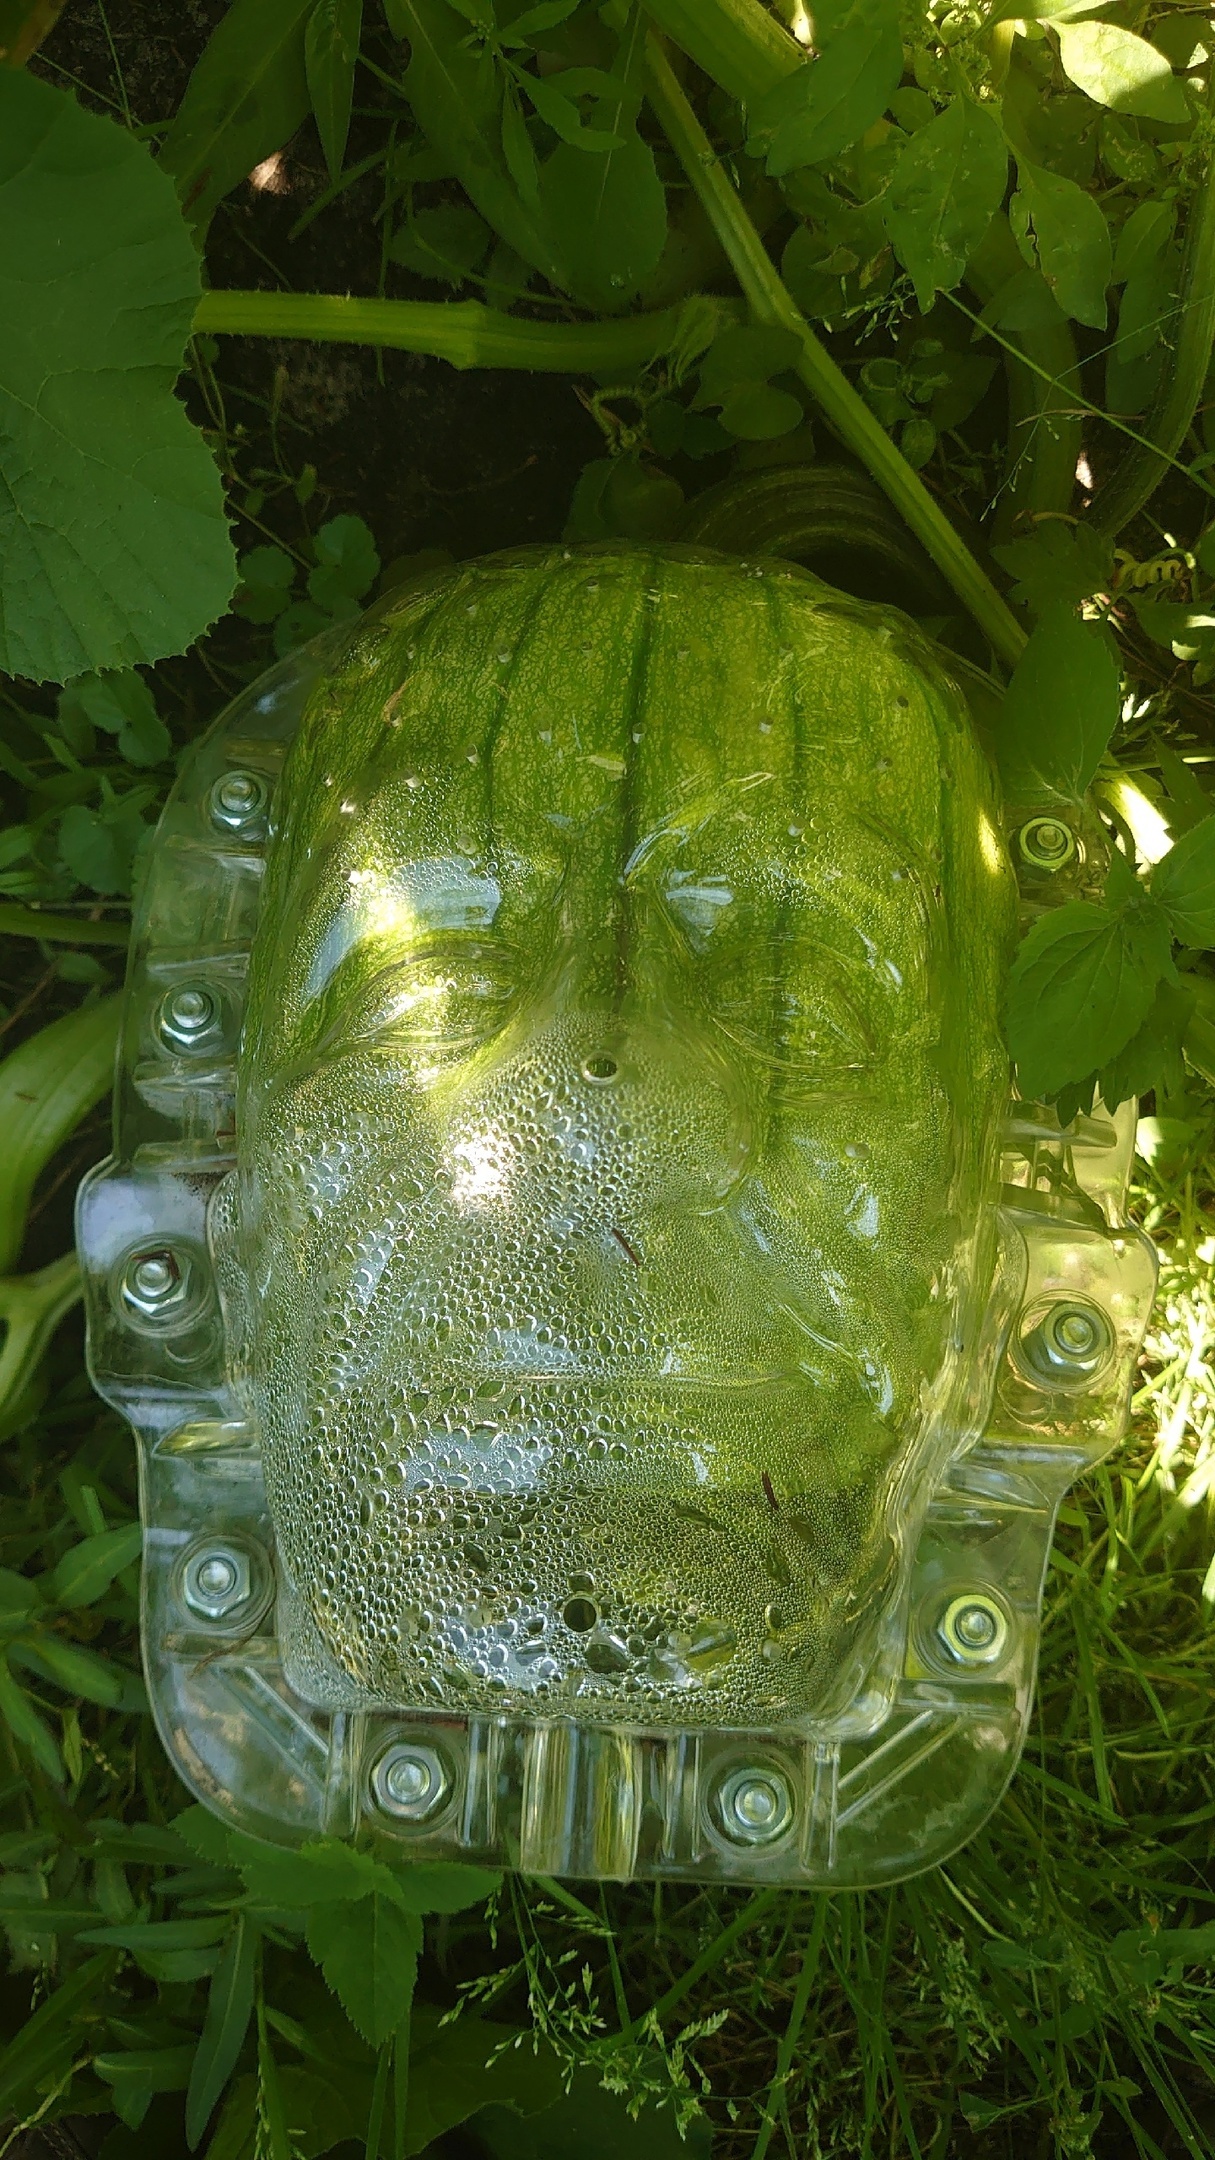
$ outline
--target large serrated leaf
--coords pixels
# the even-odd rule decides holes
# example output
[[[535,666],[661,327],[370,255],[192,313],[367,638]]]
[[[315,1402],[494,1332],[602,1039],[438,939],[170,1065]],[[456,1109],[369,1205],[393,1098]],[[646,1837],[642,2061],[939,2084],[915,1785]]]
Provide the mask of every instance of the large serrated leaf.
[[[395,1901],[375,1892],[357,1902],[314,1906],[308,1915],[307,1947],[356,2028],[370,2044],[377,2047],[399,2029],[409,2011],[422,1935],[420,1920],[402,1910]]]
[[[71,96],[27,75],[0,70],[0,535],[5,578],[0,609],[0,669],[37,680],[63,681],[91,670],[119,669],[182,651],[224,610],[234,586],[234,562],[216,466],[173,392],[200,291],[200,267],[169,182],[140,144],[116,124],[80,110]]]
[[[1024,940],[1011,969],[1007,1006],[1008,1039],[1022,1093],[1029,1098],[1047,1097],[1105,1064],[1128,1043],[1144,1019],[1168,962],[1168,936],[1161,937],[1159,920],[1142,908],[1112,909],[1077,900],[1037,920]]]

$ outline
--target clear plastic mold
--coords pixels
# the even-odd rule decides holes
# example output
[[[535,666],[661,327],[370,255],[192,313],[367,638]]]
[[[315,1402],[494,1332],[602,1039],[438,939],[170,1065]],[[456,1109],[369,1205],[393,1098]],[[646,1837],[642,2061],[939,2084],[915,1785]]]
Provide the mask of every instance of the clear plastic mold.
[[[142,1643],[160,1737],[188,1787],[233,1825],[278,1843],[329,1833],[555,1876],[697,1878],[846,1887],[892,1882],[944,1859],[981,1824],[1012,1776],[1030,1710],[1044,1569],[1057,1505],[1071,1480],[1118,1442],[1155,1283],[1154,1249],[1125,1219],[1133,1106],[1060,1126],[1052,1109],[1009,1099],[996,1022],[1000,964],[1019,893],[1022,916],[1072,896],[1097,869],[1101,829],[1043,809],[1001,824],[959,695],[905,622],[838,597],[787,566],[605,550],[504,558],[451,573],[274,669],[225,712],[187,760],[159,827],[137,912],[116,1091],[114,1155],[82,1185],[78,1218],[94,1383],[136,1429],[145,1533]]]

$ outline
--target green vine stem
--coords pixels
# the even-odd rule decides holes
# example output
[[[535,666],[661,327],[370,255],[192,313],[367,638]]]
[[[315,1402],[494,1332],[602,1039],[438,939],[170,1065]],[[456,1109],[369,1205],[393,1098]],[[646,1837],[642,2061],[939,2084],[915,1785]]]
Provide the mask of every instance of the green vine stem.
[[[515,318],[476,301],[426,303],[322,294],[211,289],[201,297],[194,320],[195,333],[232,334],[360,344],[423,353],[445,359],[457,368],[517,368],[535,372],[611,374],[635,371],[668,354],[701,350],[731,315],[730,303],[699,294],[677,306],[634,317],[578,323],[548,323]]]
[[[1078,358],[1070,326],[1062,320],[1025,338],[1028,359],[1022,360],[1006,348],[1009,444],[1004,480],[991,536],[997,542],[1011,537],[1015,521],[1023,513],[1067,512],[1075,489],[1075,470],[1082,443],[1082,415],[1077,403],[1080,381]],[[966,271],[964,279],[984,306],[1024,265],[1005,213],[998,211]]]
[[[1156,400],[1143,429],[1148,442],[1137,444],[1095,496],[1086,521],[1112,540],[1146,504],[1185,442],[1210,368],[1215,330],[1215,124],[1208,114],[1209,150],[1204,177],[1190,207],[1182,256],[1176,341]]]
[[[0,906],[0,935],[26,936],[52,943],[69,943],[80,946],[125,947],[129,941],[129,927],[125,922],[96,921],[47,913],[15,903],[3,902]]]
[[[774,268],[727,175],[684,94],[657,39],[649,39],[647,95],[720,240],[756,321],[794,330],[803,348],[795,369],[845,446],[859,458],[904,518],[983,633],[998,659],[1013,667],[1027,642],[1024,632],[951,523],[800,314]]]
[[[1068,394],[1080,381],[1071,327],[1064,323],[1019,333],[1019,350],[997,335],[1005,353],[1012,451],[992,537],[1005,539],[1019,510],[1067,510],[1072,497],[1081,423],[1067,409],[1077,401]],[[642,0],[651,19],[728,93],[743,101],[756,99],[807,60],[801,47],[756,0]],[[1004,218],[998,216],[967,271],[967,280],[984,305],[1005,281],[1024,266]],[[998,25],[993,33],[995,69],[1006,68],[1011,26]]]
[[[779,81],[807,63],[809,55],[757,0],[642,0],[647,14],[662,32],[738,102],[754,102]]]

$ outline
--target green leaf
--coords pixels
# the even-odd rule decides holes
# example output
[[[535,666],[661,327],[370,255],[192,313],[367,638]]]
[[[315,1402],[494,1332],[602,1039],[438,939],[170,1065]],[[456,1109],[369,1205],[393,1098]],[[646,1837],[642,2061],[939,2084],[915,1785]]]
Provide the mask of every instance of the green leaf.
[[[405,1909],[418,1914],[446,1914],[481,1905],[501,1886],[501,1872],[458,1863],[419,1862],[393,1870],[397,1898]]]
[[[534,75],[526,69],[517,69],[514,74],[517,85],[530,100],[538,114],[561,140],[589,154],[600,154],[623,145],[623,138],[610,129],[591,127],[583,122],[573,98],[559,87],[564,79],[563,75],[545,77]]]
[[[349,129],[355,73],[362,27],[362,0],[313,0],[305,31],[305,63],[307,87],[331,179],[336,181],[341,171]]]
[[[714,2138],[702,2116],[681,2129],[671,2108],[647,2105],[639,2111],[618,2094],[605,2091],[593,2070],[577,2072],[567,2093],[558,2095],[542,2113],[532,2114],[528,2090],[491,2096],[493,2103],[475,2120],[474,2130],[492,2160],[614,2160],[627,2154],[627,2160],[709,2160]],[[509,2058],[495,2069],[519,2077]],[[425,2079],[426,2065],[420,2064],[417,2075]],[[411,2070],[411,2106],[415,2073]]]
[[[111,1089],[122,1004],[121,996],[111,996],[65,1015],[36,1032],[0,1063],[0,1127],[5,1137],[5,1177],[0,1183],[0,1274],[10,1273],[18,1260],[30,1198],[37,1177],[82,1118]]]
[[[273,622],[289,606],[296,573],[296,565],[284,550],[265,545],[238,557],[239,586],[233,608],[246,619],[261,624]]]
[[[422,1935],[419,1919],[378,1890],[354,1903],[316,1904],[308,1914],[307,1947],[356,2028],[371,2045],[378,2047],[400,2027],[410,2008]]]
[[[237,1918],[232,1934],[211,1980],[206,2014],[190,2077],[185,2116],[187,2140],[192,2150],[198,2146],[217,2102],[237,2064],[252,2012],[257,1930],[243,1914]]]
[[[515,85],[509,80],[504,87],[501,127],[502,152],[509,173],[525,202],[534,209],[539,207],[540,182],[538,161]]]
[[[1073,180],[1018,159],[1019,193],[1010,209],[1010,220],[1024,232],[1031,223],[1042,275],[1065,314],[1094,328],[1104,328],[1107,318],[1106,290],[1113,275],[1112,245],[1104,214],[1097,200]]]
[[[305,63],[305,24],[315,0],[233,0],[203,50],[161,148],[159,163],[176,181],[185,214],[203,231],[219,201],[260,163],[283,147],[309,112],[310,99]]]
[[[788,74],[748,108],[748,153],[755,157],[766,156],[768,174],[779,178],[799,166],[824,163],[854,145],[885,110],[903,72],[900,12],[895,0],[828,0],[814,7],[814,33],[818,56]]]
[[[189,1949],[215,1945],[227,1934],[229,1924],[226,1915],[213,1918],[187,1919],[157,1922],[133,1920],[117,1925],[92,1929],[82,1936],[82,1940],[115,1946],[135,1952]]]
[[[360,517],[342,514],[321,526],[314,539],[318,567],[309,576],[309,593],[318,604],[332,608],[338,598],[355,603],[363,599],[379,574],[381,561],[369,528]]]
[[[1215,945],[1215,816],[1208,816],[1177,840],[1169,852],[1156,864],[1149,887],[1153,896],[1164,908],[1173,936],[1188,946],[1206,948]]]
[[[44,1585],[47,1595],[61,1606],[78,1607],[92,1603],[108,1589],[116,1576],[138,1559],[142,1546],[142,1527],[136,1522],[92,1535],[71,1548],[48,1574]]]
[[[1016,579],[1011,596],[1040,616],[1053,607],[1072,608],[1095,593],[1107,590],[1113,573],[1113,543],[1086,524],[1069,525],[1053,518],[1040,522],[1028,536],[991,549],[996,561]]]
[[[44,1773],[57,1784],[64,1781],[65,1772],[60,1752],[49,1726],[36,1709],[25,1691],[18,1686],[6,1664],[0,1662],[0,1714],[15,1739],[30,1752]]]
[[[14,1646],[13,1655],[43,1677],[50,1679],[70,1694],[106,1707],[131,1709],[147,1705],[142,1683],[137,1676],[94,1652],[43,1632],[29,1642]]]
[[[1112,282],[1124,282],[1156,261],[1172,239],[1176,223],[1177,211],[1175,202],[1148,200],[1138,205],[1120,230],[1114,255]]]
[[[1149,594],[1132,594],[1132,602],[1141,626],[1154,642],[1165,647],[1177,658],[1190,663],[1198,663],[1195,681],[1207,680],[1215,663],[1215,608],[1157,599]]]
[[[713,341],[702,362],[699,373],[700,385],[695,402],[698,408],[722,403],[731,390],[740,385],[762,382],[792,367],[800,355],[800,341],[795,332],[778,327],[758,326],[735,326],[722,331]]]
[[[1063,604],[1044,610],[1015,669],[1003,701],[996,748],[1005,791],[1012,803],[1079,802],[1092,780],[1120,715],[1121,682],[1117,651],[1108,633],[1079,619]]]
[[[635,8],[617,59],[618,74],[611,79],[611,89],[592,109],[597,126],[618,138],[617,146],[594,158],[567,143],[560,143],[545,164],[540,180],[540,202],[562,262],[567,289],[581,304],[609,313],[626,306],[658,263],[667,237],[666,195],[650,147],[637,133],[636,120],[641,98],[646,18]]]
[[[468,204],[442,204],[417,211],[395,234],[388,250],[391,259],[418,275],[458,286],[483,261],[491,242],[490,228]]]
[[[132,766],[153,766],[166,758],[172,748],[170,734],[158,716],[152,692],[139,675],[131,671],[113,674],[94,674],[76,679],[59,695],[58,716],[66,735],[83,721],[104,733],[116,736],[119,752]]]
[[[115,1962],[114,1952],[101,1952],[78,1968],[16,2032],[0,2054],[0,2116],[7,2117],[20,2111],[21,2103],[29,2101],[43,2083],[51,2084],[54,2074],[72,2062],[79,2044],[81,2023],[91,2013],[104,2016],[109,1981]]]
[[[1007,173],[1007,153],[999,125],[991,113],[968,97],[958,96],[938,117],[910,138],[896,165],[885,197],[884,222],[897,256],[912,277],[922,313],[927,311],[937,290],[948,290],[958,283],[1003,197]]]
[[[524,261],[560,285],[561,267],[548,231],[512,180],[502,150],[502,91],[499,73],[488,49],[470,50],[465,23],[446,0],[385,0],[385,9],[393,35],[409,41],[410,55],[404,86],[419,125],[431,146],[446,158],[478,212]]]
[[[761,441],[775,438],[788,433],[801,424],[804,414],[802,405],[793,394],[762,383],[742,383],[732,390],[723,402],[720,416],[722,426],[740,439]]]
[[[1076,900],[1038,919],[1022,942],[1011,969],[1006,1012],[1008,1040],[1022,1094],[1031,1099],[1049,1096],[1108,1062],[1126,1044],[1142,1023],[1168,961],[1167,932],[1162,940],[1160,921],[1135,908],[1113,910]]]
[[[1107,1108],[1114,1111],[1122,1101],[1154,1090],[1167,1095],[1180,1093],[1185,1081],[1183,1043],[1194,1009],[1194,994],[1184,987],[1184,977],[1181,983],[1160,982],[1143,1022],[1122,1049],[1103,1067],[1099,1077],[1099,1092]]]
[[[272,1907],[291,1910],[360,1899],[374,1893],[397,1898],[397,1879],[389,1868],[358,1848],[335,1840],[313,1842],[294,1851],[264,1846],[246,1855],[239,1852],[234,1856],[251,1894]]]
[[[172,392],[201,290],[198,259],[165,178],[129,132],[78,107],[69,95],[23,73],[0,70],[0,317],[6,328],[0,359],[0,553],[6,566],[0,616],[0,669],[37,680],[65,680],[96,669],[119,669],[181,651],[224,610],[232,588],[234,565],[215,463]]]
[[[1059,23],[1058,33],[1061,63],[1068,77],[1095,102],[1120,113],[1182,125],[1191,117],[1183,86],[1174,75],[1167,59],[1146,40],[1115,24],[1101,22]]]

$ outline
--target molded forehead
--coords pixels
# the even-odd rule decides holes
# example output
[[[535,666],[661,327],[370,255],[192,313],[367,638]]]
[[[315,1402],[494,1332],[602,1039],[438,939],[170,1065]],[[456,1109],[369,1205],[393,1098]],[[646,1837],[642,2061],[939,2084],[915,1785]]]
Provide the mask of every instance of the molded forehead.
[[[354,942],[364,904],[371,923],[386,881],[408,867],[408,906],[421,931],[511,929],[513,920],[559,889],[568,918],[600,926],[658,868],[687,879],[761,880],[772,899],[784,880],[851,876],[892,898],[888,881],[905,869],[921,899],[947,888],[950,903],[929,940],[964,998],[979,990],[970,1023],[981,1035],[994,1027],[997,967],[1008,922],[1009,873],[993,825],[989,777],[962,698],[931,647],[902,616],[845,598],[807,573],[773,560],[751,565],[689,549],[528,550],[473,563],[404,596],[361,624],[311,700],[287,766],[253,988],[253,1008],[273,966],[273,1010],[262,1007],[263,1047],[273,1057],[316,990],[319,946],[341,916]]]

